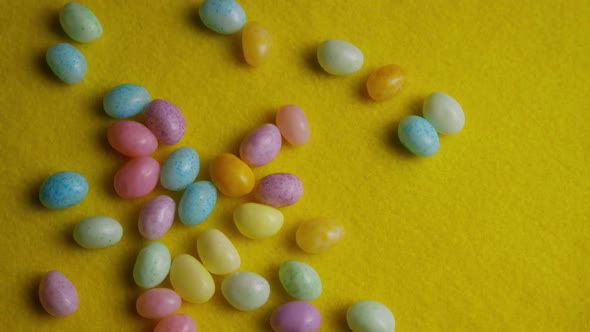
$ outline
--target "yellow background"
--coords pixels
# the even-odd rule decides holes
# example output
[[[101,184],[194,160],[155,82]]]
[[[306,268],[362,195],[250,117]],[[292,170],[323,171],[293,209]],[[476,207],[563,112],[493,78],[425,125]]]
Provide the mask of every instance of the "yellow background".
[[[243,262],[240,270],[258,272],[271,282],[271,297],[265,306],[250,314],[237,311],[217,292],[209,303],[198,305],[184,303],[180,311],[192,315],[201,331],[270,331],[268,321],[273,309],[289,299],[278,283],[277,268],[285,259],[300,259],[314,266],[322,278],[325,291],[314,303],[323,315],[322,331],[346,331],[345,311],[352,302],[369,298],[386,304],[395,315],[399,331],[590,331],[590,205],[590,112],[588,100],[590,65],[590,3],[586,0],[556,1],[386,1],[240,1],[249,19],[260,22],[272,33],[275,43],[271,60],[260,68],[248,68],[241,59],[239,35],[223,36],[209,31],[198,21],[198,1],[83,1],[100,19],[105,31],[98,41],[82,45],[69,39],[59,27],[58,13],[65,1],[7,0],[1,2],[0,92],[2,257],[0,290],[2,331],[150,331],[156,323],[137,316],[133,304],[140,291],[133,283],[132,270],[136,254],[145,242],[137,231],[138,210],[150,198],[168,191],[160,187],[147,198],[123,201],[114,194],[111,178],[125,160],[108,146],[105,129],[113,122],[100,106],[105,93],[117,84],[136,83],[147,87],[152,97],[169,100],[181,108],[187,120],[187,133],[176,147],[160,147],[154,156],[161,163],[174,148],[187,145],[197,149],[202,161],[199,180],[209,179],[207,170],[213,156],[223,152],[237,152],[241,139],[250,131],[271,120],[279,106],[293,102],[305,110],[312,128],[311,141],[304,147],[285,146],[271,164],[255,169],[256,179],[273,172],[293,172],[304,182],[304,195],[296,205],[282,209],[287,221],[278,236],[258,242],[244,238],[234,227],[231,216],[234,206],[251,199],[220,198],[211,217],[198,227],[186,227],[177,220],[162,240],[174,255],[185,253],[196,255],[196,234],[213,226],[226,233],[240,252]],[[444,91],[462,103],[467,124],[461,133],[441,138],[440,152],[425,160],[411,155],[396,141],[396,126],[402,117],[420,113],[423,99],[433,91]],[[78,171],[87,177],[91,190],[81,205],[53,212],[42,207],[36,195],[44,177],[61,170]],[[50,269],[59,269],[77,286],[80,310],[68,318],[52,318],[42,310],[36,295],[40,277]],[[302,254],[293,241],[298,223],[317,217],[334,217],[346,228],[346,237],[329,252],[317,256]],[[320,69],[315,58],[316,45],[329,38],[347,39],[364,51],[365,63],[359,73],[346,77],[331,77]],[[91,215],[110,215],[122,223],[125,233],[121,243],[103,250],[86,250],[77,245],[70,236],[76,222]],[[69,42],[79,48],[88,61],[88,73],[80,84],[69,86],[57,80],[45,65],[44,52],[56,42]],[[397,63],[409,70],[409,83],[396,99],[380,103],[368,101],[363,87],[368,74],[381,65]],[[218,288],[223,278],[214,277]],[[170,193],[178,201],[181,193]]]

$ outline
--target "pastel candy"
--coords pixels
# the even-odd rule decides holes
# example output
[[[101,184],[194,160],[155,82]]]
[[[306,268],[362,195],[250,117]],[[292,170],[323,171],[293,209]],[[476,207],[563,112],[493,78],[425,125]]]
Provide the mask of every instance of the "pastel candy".
[[[463,129],[465,122],[465,117],[462,108],[458,102],[450,96],[441,92],[434,92],[425,99],[423,106],[423,114],[425,119],[441,134],[455,134],[459,132]]]
[[[240,205],[233,211],[233,218],[234,222],[239,231],[245,236],[252,239],[260,239],[269,237],[276,234],[281,228],[283,224],[284,218],[283,214],[278,209],[262,204],[248,202]]]
[[[292,145],[299,146],[306,144],[309,140],[310,136],[310,128],[305,113],[297,105],[287,105],[280,108],[276,115],[276,123],[283,137]]]
[[[181,111],[172,103],[162,100],[155,100],[149,103],[145,111],[145,122],[147,127],[153,132],[156,137],[162,144],[171,145],[175,144],[181,139],[184,134],[186,127],[185,119]]]
[[[393,315],[389,309],[384,305],[378,302],[365,300],[357,302],[350,306],[346,315],[348,325],[353,332],[394,332],[395,328],[395,320]]]
[[[319,46],[317,52],[318,61],[322,68],[327,72],[334,75],[347,75],[357,72],[362,66],[364,61],[364,57],[361,51],[355,46],[347,41],[336,39],[333,39],[322,42]]]
[[[60,317],[70,315],[76,311],[78,307],[78,297],[77,292],[73,284],[60,272],[54,270],[48,272],[41,280],[38,291],[39,299],[44,309],[51,315]]]
[[[402,67],[394,64],[390,64],[379,68],[371,73],[368,78],[366,84],[367,92],[372,99],[376,101],[382,101],[391,98],[399,93],[405,84],[406,78],[406,72]]]
[[[75,84],[80,82],[84,77],[87,71],[87,63],[82,53],[73,46],[66,43],[58,43],[49,48],[46,53],[46,60],[53,73],[62,81],[69,84]]]
[[[249,22],[244,27],[242,31],[242,46],[244,58],[247,63],[252,66],[255,67],[260,65],[267,61],[271,54],[272,42],[272,38],[269,32],[261,24],[254,22]]]
[[[294,204],[301,198],[303,191],[303,186],[299,178],[292,174],[284,173],[275,173],[266,176],[260,180],[255,191],[255,197],[258,202],[278,208]]]
[[[186,301],[190,303],[205,303],[212,297],[215,291],[215,284],[211,275],[200,262],[193,257],[187,254],[182,254],[175,257],[170,268],[170,281],[175,291]]]
[[[171,227],[175,216],[175,207],[176,205],[173,199],[165,195],[160,195],[151,200],[141,209],[139,219],[138,226],[140,234],[145,238],[149,240],[156,240],[162,237]]]
[[[193,319],[189,316],[185,314],[176,314],[167,317],[161,320],[155,327],[154,332],[196,332],[197,330],[196,324]]]
[[[216,187],[225,195],[229,197],[240,197],[249,193],[253,190],[255,183],[254,173],[246,163],[234,155],[229,153],[222,153],[214,158],[209,169],[211,178]]]
[[[432,156],[438,152],[440,145],[438,136],[436,130],[428,121],[421,117],[413,115],[405,117],[401,120],[398,126],[398,136],[401,143],[410,151],[414,154],[419,156],[426,157]]]
[[[113,123],[107,130],[107,139],[112,147],[123,155],[131,157],[136,157],[147,156],[151,154],[157,149],[158,143],[157,139],[149,129],[142,124],[134,121],[125,120]]]
[[[198,175],[200,167],[200,161],[197,153],[192,147],[182,147],[172,152],[163,164],[160,173],[160,182],[163,187],[169,190],[176,191],[186,189],[191,184],[192,184]]]
[[[282,138],[278,127],[272,124],[264,124],[248,135],[242,142],[240,148],[240,158],[250,166],[255,167],[264,165],[272,161],[280,151]]]
[[[250,311],[258,309],[266,303],[270,294],[270,286],[267,280],[255,273],[249,272],[235,272],[223,280],[221,288],[223,296],[235,308],[242,311]]]
[[[114,186],[115,190],[119,196],[126,199],[143,197],[151,192],[157,184],[159,176],[160,167],[157,161],[150,157],[139,157],[128,162],[119,169],[115,175],[114,182]]]
[[[69,171],[63,171],[54,174],[47,178],[40,187],[39,194],[39,199],[44,206],[50,209],[63,209],[80,203],[86,196],[88,192],[88,183],[84,177],[84,176],[78,173]]]
[[[182,301],[179,295],[171,289],[165,288],[152,288],[140,295],[136,301],[136,309],[140,316],[150,319],[160,319],[172,314],[180,308]]]
[[[199,9],[199,15],[205,26],[214,31],[221,34],[232,34],[241,30],[245,23],[246,17],[244,10],[235,0],[205,0]]]
[[[344,233],[343,227],[334,220],[330,219],[316,219],[301,223],[296,232],[296,241],[299,247],[305,252],[314,254],[324,252],[328,250],[332,246],[341,239]]]
[[[191,226],[200,224],[210,215],[215,205],[217,198],[217,192],[215,186],[210,181],[198,181],[189,186],[183,194],[178,206],[178,212],[180,219],[183,224]]]
[[[321,316],[318,310],[310,303],[303,301],[292,301],[282,305],[273,311],[270,322],[272,329],[277,332],[315,332],[319,330],[321,325]]]
[[[159,242],[151,242],[143,247],[137,256],[133,272],[133,278],[138,286],[144,288],[152,288],[160,284],[167,277],[171,264],[171,259],[169,250],[165,245]]]
[[[93,216],[82,220],[75,226],[73,234],[75,241],[81,246],[85,248],[92,249],[103,248],[111,246],[119,242],[123,235],[123,230],[121,224],[116,220],[110,217],[102,216]]]
[[[303,262],[294,260],[288,260],[281,265],[279,269],[279,279],[283,287],[288,294],[296,299],[309,301],[317,298],[321,295],[322,289],[321,279],[313,267]]]
[[[203,264],[210,273],[218,275],[225,275],[235,271],[240,267],[241,263],[240,255],[231,241],[222,232],[217,229],[208,229],[200,234],[197,239],[197,250]]]
[[[106,113],[111,117],[120,119],[132,117],[140,113],[149,104],[151,97],[148,91],[142,86],[134,84],[123,84],[115,87],[109,91],[103,100],[103,107]]]
[[[65,33],[73,39],[79,42],[90,42],[99,38],[102,34],[103,30],[101,25],[94,13],[84,6],[75,2],[69,2],[64,6],[60,12],[60,23]]]

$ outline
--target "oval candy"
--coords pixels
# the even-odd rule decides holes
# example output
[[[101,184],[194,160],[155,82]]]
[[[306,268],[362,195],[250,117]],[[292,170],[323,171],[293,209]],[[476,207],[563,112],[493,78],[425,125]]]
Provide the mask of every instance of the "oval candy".
[[[76,2],[69,2],[64,6],[60,12],[60,23],[65,33],[71,38],[79,42],[90,42],[96,40],[102,35],[103,29],[95,14],[86,7]]]
[[[409,115],[401,120],[398,127],[398,136],[400,141],[409,151],[418,156],[427,157],[434,155],[438,152],[440,145],[438,136],[436,130],[428,121],[421,117],[413,115]]]
[[[140,234],[145,238],[149,240],[156,240],[162,237],[171,227],[174,219],[175,211],[175,203],[173,199],[165,195],[161,195],[154,198],[144,205],[140,213],[138,224]]]
[[[294,260],[288,260],[281,265],[278,273],[280,282],[287,293],[298,300],[303,300],[307,301],[315,299],[321,295],[322,289],[321,279],[313,267],[303,262]]]
[[[155,327],[154,332],[196,332],[197,330],[196,324],[193,319],[189,316],[185,314],[176,314],[167,317],[161,320]]]
[[[150,157],[139,157],[129,161],[120,168],[115,175],[114,180],[114,186],[115,190],[120,197],[127,199],[143,197],[151,192],[157,184],[159,176],[160,167],[157,161]]]
[[[183,194],[178,206],[178,212],[181,222],[186,225],[192,226],[200,224],[211,214],[215,205],[217,198],[217,192],[215,186],[210,181],[197,181],[188,187]]]
[[[158,143],[157,139],[149,129],[142,124],[134,121],[125,120],[113,123],[107,130],[107,138],[111,146],[117,151],[126,156],[135,157],[147,156],[153,153],[157,149]]]
[[[317,52],[317,57],[320,65],[325,71],[333,75],[347,75],[357,72],[362,66],[364,61],[364,57],[361,51],[355,46],[347,41],[336,39],[333,39],[322,42],[319,46]]]
[[[260,180],[255,191],[255,197],[258,202],[277,208],[295,204],[301,197],[303,193],[303,185],[299,178],[292,174],[286,173],[275,173],[266,176]]]
[[[155,100],[149,103],[145,111],[145,118],[144,118],[146,125],[154,134],[161,143],[167,145],[172,145],[177,143],[183,137],[186,127],[186,122],[181,110],[172,103],[162,100]]]
[[[87,71],[87,63],[82,53],[78,49],[71,45],[66,43],[58,43],[49,48],[46,53],[46,61],[51,70],[59,79],[68,84],[75,84],[80,82],[84,77]]]
[[[244,27],[242,31],[242,48],[245,61],[250,65],[255,67],[260,65],[267,61],[271,54],[272,42],[272,38],[270,34],[263,26],[256,22],[249,22]]]
[[[103,107],[106,113],[111,117],[119,119],[128,118],[137,115],[146,108],[150,101],[151,97],[148,91],[142,86],[134,84],[121,84],[110,90],[103,99]]]
[[[423,106],[423,114],[425,119],[441,134],[455,134],[459,132],[463,129],[465,122],[465,117],[462,108],[458,102],[450,96],[441,92],[434,92],[425,99]]]
[[[38,291],[39,299],[44,309],[51,315],[61,317],[70,315],[76,311],[78,307],[78,297],[77,292],[73,284],[63,274],[58,271],[53,270],[44,275],[40,283]]]
[[[244,25],[246,20],[246,16],[244,11],[240,4],[233,0],[205,0],[199,9],[199,15],[204,25],[213,31],[222,34],[232,34],[241,30]]]
[[[139,315],[145,318],[152,319],[160,319],[172,314],[180,308],[182,301],[178,294],[172,290],[167,288],[152,288],[140,295],[136,301],[136,309]]]
[[[277,332],[314,332],[318,331],[321,325],[321,316],[318,310],[310,303],[303,301],[293,301],[284,304],[277,308],[272,314],[270,322],[272,329]]]
[[[225,195],[229,197],[241,197],[251,192],[255,184],[254,174],[248,165],[243,161],[234,155],[229,153],[222,153],[214,158],[209,169],[211,178],[216,187]]]
[[[304,112],[297,105],[287,105],[280,108],[276,115],[276,123],[283,137],[291,144],[297,146],[304,145],[309,141],[310,135],[310,128]]]
[[[143,247],[137,256],[133,272],[133,278],[138,286],[144,288],[152,288],[160,284],[166,277],[170,271],[171,261],[170,253],[167,247],[163,244],[159,242],[151,242]]]
[[[331,219],[317,219],[304,222],[300,224],[296,232],[296,241],[299,247],[305,252],[315,254],[327,251],[332,246],[341,239],[344,233],[343,227],[335,221]]]
[[[262,239],[276,234],[281,228],[283,224],[284,218],[283,214],[277,209],[266,205],[255,203],[243,203],[236,208],[233,213],[233,219],[239,231],[245,236],[252,239]]]
[[[247,165],[254,167],[265,165],[272,161],[278,154],[280,150],[282,142],[281,134],[277,126],[270,124],[264,124],[248,135],[242,142],[240,148],[240,157]]]
[[[86,196],[88,192],[88,183],[83,175],[75,172],[67,171],[63,171],[54,174],[47,178],[40,187],[39,194],[40,202],[46,207],[50,209],[63,209],[80,203]]]
[[[270,286],[267,280],[256,273],[248,272],[235,272],[223,280],[221,288],[223,296],[235,308],[242,311],[250,311],[258,309],[266,303],[270,294]]]
[[[376,331],[381,332],[394,332],[395,328],[395,320],[393,315],[389,309],[384,305],[378,302],[365,300],[357,302],[350,306],[346,315],[348,325],[353,332],[372,332]]]
[[[383,101],[391,98],[400,92],[405,83],[406,72],[401,66],[394,64],[390,64],[379,68],[371,73],[368,78],[366,84],[367,92],[372,99],[376,101]]]
[[[170,281],[175,291],[186,301],[190,303],[205,303],[212,297],[215,291],[215,284],[211,275],[200,262],[193,257],[187,254],[182,254],[175,257],[170,268]]]
[[[200,161],[197,153],[192,147],[182,147],[172,152],[163,164],[160,173],[160,184],[166,189],[174,191],[178,191],[186,189],[189,185],[193,183],[198,175],[200,167]]]
[[[210,273],[218,275],[224,275],[233,272],[239,268],[241,263],[241,260],[237,250],[230,240],[220,231],[216,229],[208,229],[200,234],[197,239],[197,250],[203,264]]]
[[[123,229],[120,223],[116,220],[110,217],[104,216],[94,216],[82,220],[74,227],[73,236],[76,242],[81,246],[85,248],[92,249],[103,248],[111,246],[119,242],[123,234]]]

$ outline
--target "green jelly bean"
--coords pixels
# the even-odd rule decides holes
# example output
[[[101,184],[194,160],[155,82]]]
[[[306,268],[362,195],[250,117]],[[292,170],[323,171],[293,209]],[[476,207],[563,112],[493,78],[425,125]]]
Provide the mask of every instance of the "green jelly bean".
[[[152,288],[160,284],[165,279],[169,272],[171,264],[171,257],[168,248],[163,244],[159,242],[152,242],[143,247],[137,257],[134,268],[133,275],[135,281],[137,285],[143,288]]]
[[[90,42],[99,38],[102,34],[102,27],[94,13],[84,6],[75,2],[68,2],[62,9],[60,13],[60,24],[67,35],[78,42]]]
[[[395,328],[395,320],[391,311],[384,305],[375,301],[363,300],[365,301],[359,301],[350,306],[347,312],[347,322],[350,328],[354,332],[394,332]]]
[[[82,247],[92,249],[108,247],[118,243],[122,237],[123,233],[123,229],[118,221],[112,218],[104,216],[95,216],[84,219],[77,224],[74,229],[73,236],[76,242]]]
[[[288,294],[296,299],[308,301],[318,298],[322,291],[322,287],[320,278],[316,271],[309,264],[294,260],[289,260],[282,264],[279,269],[279,279],[283,287]]]

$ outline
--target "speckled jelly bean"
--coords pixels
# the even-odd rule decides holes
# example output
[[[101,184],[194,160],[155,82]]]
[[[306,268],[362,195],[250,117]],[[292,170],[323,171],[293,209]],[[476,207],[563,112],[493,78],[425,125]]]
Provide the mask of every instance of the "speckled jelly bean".
[[[140,234],[145,238],[149,240],[156,240],[162,237],[171,228],[175,214],[175,207],[176,205],[173,199],[165,195],[161,195],[154,198],[144,205],[140,212],[138,226]]]
[[[170,281],[175,291],[186,301],[190,303],[205,303],[212,297],[215,291],[215,284],[211,275],[201,263],[193,257],[187,254],[182,254],[175,257],[170,268]]]
[[[465,117],[462,108],[458,102],[450,96],[441,92],[434,92],[425,99],[423,106],[423,114],[425,119],[441,134],[455,134],[459,132],[463,129],[465,122]]]
[[[246,21],[246,16],[244,11],[240,4],[233,0],[205,0],[199,9],[199,15],[205,26],[214,31],[221,34],[232,34],[241,30]]]
[[[299,146],[306,144],[309,140],[310,136],[310,128],[305,113],[297,105],[285,105],[279,109],[276,115],[276,123],[282,136],[292,145]]]
[[[209,169],[211,178],[216,187],[225,195],[229,197],[240,197],[249,193],[253,190],[255,183],[254,174],[248,165],[243,161],[234,155],[229,153],[222,153],[214,158]]]
[[[129,161],[120,168],[115,175],[114,182],[114,186],[115,190],[119,196],[126,199],[143,197],[151,192],[157,184],[159,176],[160,167],[157,161],[150,157],[139,157]]]
[[[50,68],[57,77],[64,82],[70,84],[75,84],[80,82],[84,77],[87,71],[87,63],[82,53],[73,46],[66,43],[58,43],[48,49],[46,55],[46,60]]]
[[[200,258],[204,266],[210,273],[218,275],[225,275],[235,271],[240,267],[241,261],[240,256],[233,243],[229,240],[225,234],[217,229],[208,229],[201,233],[197,239],[197,250]]]
[[[176,314],[167,317],[161,320],[155,327],[154,332],[196,332],[197,328],[196,324],[193,319],[189,316],[185,314]]]
[[[198,175],[200,167],[200,161],[197,153],[192,147],[182,147],[172,152],[163,164],[160,173],[160,184],[166,189],[174,191],[178,191],[186,189],[189,185],[193,183]]]
[[[210,181],[198,181],[189,186],[183,194],[178,206],[178,212],[181,222],[186,225],[192,226],[201,224],[212,212],[217,199],[217,192],[215,186]]]
[[[255,167],[264,165],[269,163],[276,157],[280,150],[282,141],[281,134],[277,126],[273,124],[264,124],[248,135],[242,142],[240,148],[240,158],[250,166]]]
[[[60,23],[65,33],[73,39],[79,42],[90,42],[99,38],[102,34],[103,30],[101,25],[94,13],[84,6],[75,2],[69,2],[64,6],[60,12]]]
[[[372,99],[376,101],[381,101],[389,99],[398,94],[404,86],[406,79],[406,71],[400,66],[395,64],[391,64],[379,68],[371,73],[368,78],[366,84],[367,92]]]
[[[151,99],[149,92],[142,86],[134,84],[123,84],[115,87],[109,91],[103,100],[103,107],[106,113],[111,117],[120,119],[127,118],[137,115],[147,107]]]
[[[88,183],[83,175],[75,172],[67,171],[63,171],[54,174],[47,178],[40,187],[39,198],[42,204],[49,209],[63,209],[80,203],[86,196],[88,192]]]
[[[299,178],[292,174],[284,173],[275,173],[266,176],[260,180],[255,191],[255,197],[258,202],[275,207],[282,207],[294,204],[300,199],[303,193],[303,185]]]
[[[158,143],[157,139],[149,129],[142,124],[134,121],[125,120],[113,123],[107,130],[107,138],[111,146],[117,151],[126,156],[135,157],[147,156],[153,153],[157,149]]]
[[[432,156],[438,152],[440,145],[438,136],[436,131],[432,125],[428,121],[421,117],[413,115],[403,118],[400,122],[398,128],[398,136],[401,143],[410,151],[414,154],[419,156],[426,157]]]
[[[61,317],[70,315],[76,311],[78,307],[78,295],[74,285],[63,274],[58,271],[53,270],[44,275],[39,286],[38,293],[41,304],[46,311],[53,316]]]
[[[76,242],[81,246],[85,248],[92,249],[103,248],[111,246],[119,242],[123,235],[123,230],[121,224],[116,220],[110,217],[104,216],[93,216],[82,220],[74,227],[73,236]]]
[[[394,332],[395,328],[395,320],[393,315],[389,309],[384,305],[378,302],[365,300],[354,303],[347,311],[347,322],[350,328],[354,332]]]
[[[279,269],[279,279],[283,287],[288,294],[298,300],[304,300],[309,301],[317,298],[321,295],[322,289],[321,279],[313,267],[303,262],[294,260],[288,260],[281,265]]]
[[[344,231],[343,227],[334,220],[332,219],[316,219],[303,222],[300,224],[296,232],[296,241],[299,247],[305,252],[315,254],[325,252],[342,238]]]
[[[133,278],[138,286],[144,288],[152,288],[160,284],[167,277],[171,264],[171,257],[168,248],[163,244],[159,242],[151,242],[143,247],[137,256],[133,272]]]
[[[160,319],[172,314],[180,308],[182,301],[178,294],[172,290],[167,288],[154,288],[148,290],[139,296],[136,301],[136,309],[139,315],[145,318],[152,319]]]
[[[146,125],[154,134],[161,143],[167,145],[172,145],[177,143],[181,139],[185,132],[186,126],[186,122],[181,110],[172,103],[162,100],[155,100],[149,103],[145,111],[145,121]]]
[[[319,63],[324,70],[329,73],[335,75],[347,75],[357,72],[362,66],[364,61],[364,57],[361,51],[355,46],[347,41],[336,39],[332,39],[322,42],[319,46],[317,52],[317,56]]]
[[[245,236],[252,239],[260,239],[269,237],[275,235],[281,228],[283,224],[284,218],[283,214],[278,209],[262,204],[248,202],[240,205],[233,211],[233,219],[236,226],[240,232]]]
[[[250,311],[258,309],[266,303],[270,294],[270,286],[267,280],[255,273],[249,272],[235,272],[223,280],[221,287],[222,293],[226,300],[235,308],[242,311]]]
[[[244,27],[242,31],[242,48],[245,61],[250,65],[255,67],[259,66],[268,60],[271,54],[272,42],[272,38],[270,33],[263,26],[256,22],[249,22]]]
[[[277,332],[315,332],[319,330],[321,325],[321,316],[318,310],[310,303],[303,301],[293,301],[284,304],[277,308],[272,314],[270,324],[273,330]]]

